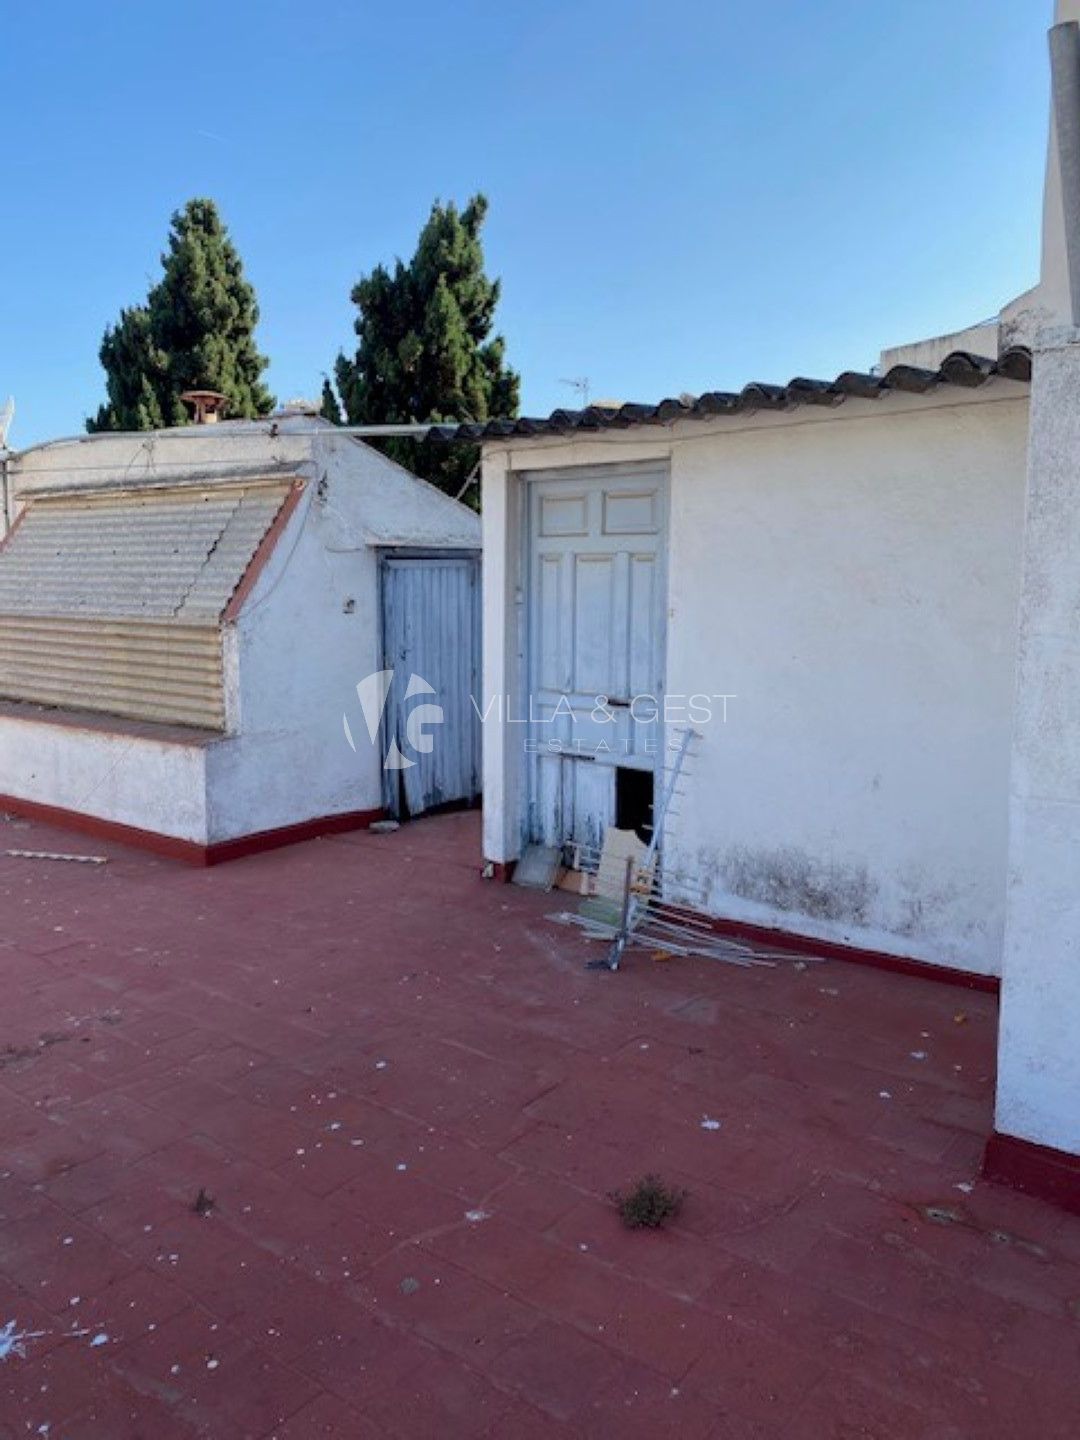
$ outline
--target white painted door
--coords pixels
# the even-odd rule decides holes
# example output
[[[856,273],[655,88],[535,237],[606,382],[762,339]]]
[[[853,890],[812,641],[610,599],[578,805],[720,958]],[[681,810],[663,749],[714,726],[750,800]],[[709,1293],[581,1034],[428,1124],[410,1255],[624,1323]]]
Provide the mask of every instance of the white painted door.
[[[666,472],[654,465],[604,466],[532,477],[528,485],[527,673],[528,677],[528,839],[550,845],[572,839],[596,846],[614,815],[618,766],[655,771],[662,752],[661,723],[664,665]]]

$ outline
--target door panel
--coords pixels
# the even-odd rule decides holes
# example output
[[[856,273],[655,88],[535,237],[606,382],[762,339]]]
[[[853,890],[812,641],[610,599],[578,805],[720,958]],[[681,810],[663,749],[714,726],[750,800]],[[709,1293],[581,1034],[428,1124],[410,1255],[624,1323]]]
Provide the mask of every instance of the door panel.
[[[404,763],[384,771],[384,802],[390,814],[415,816],[440,805],[472,803],[480,794],[480,719],[472,698],[479,695],[481,653],[479,559],[473,554],[384,556],[381,569],[384,668],[393,672],[383,718],[385,737],[382,754],[396,753]],[[410,717],[419,705],[436,706],[442,711],[442,721],[410,729]],[[424,732],[430,737],[430,749],[425,749]]]
[[[573,619],[573,690],[580,694],[592,693],[610,695],[615,693],[618,658],[614,644],[614,611],[616,603],[616,569],[613,556],[578,554],[574,556],[575,576]]]
[[[655,466],[597,466],[557,476],[537,475],[528,480],[527,559],[528,791],[527,839],[554,845],[571,838],[599,845],[605,827],[614,820],[616,766],[653,769],[663,746],[659,726],[636,724],[630,706],[635,697],[650,696],[662,710],[664,651],[664,522],[666,510],[666,473]]]

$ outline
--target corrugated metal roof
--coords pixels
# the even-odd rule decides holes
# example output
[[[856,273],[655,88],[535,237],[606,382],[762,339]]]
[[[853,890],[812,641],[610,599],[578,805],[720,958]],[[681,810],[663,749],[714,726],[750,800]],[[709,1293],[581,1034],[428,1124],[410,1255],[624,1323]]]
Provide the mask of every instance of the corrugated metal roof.
[[[996,360],[957,351],[947,357],[937,371],[897,364],[881,376],[851,371],[844,372],[831,381],[796,377],[784,385],[751,383],[738,392],[709,392],[693,398],[665,399],[656,404],[594,405],[578,411],[560,409],[543,418],[494,419],[486,422],[434,427],[432,435],[445,440],[507,439],[665,424],[685,419],[704,420],[769,411],[782,411],[805,405],[833,407],[849,398],[876,399],[892,391],[923,395],[942,385],[977,388],[996,376],[1025,383],[1031,378],[1031,351],[1024,346],[1007,350]]]
[[[216,624],[283,503],[290,486],[277,480],[269,484],[221,485],[197,489],[133,490],[96,494],[59,494],[32,500],[0,554],[0,614],[86,617],[120,617]]]
[[[31,499],[0,552],[0,696],[14,700],[220,730],[226,723],[220,619],[290,491],[291,482],[267,481],[58,493]]]

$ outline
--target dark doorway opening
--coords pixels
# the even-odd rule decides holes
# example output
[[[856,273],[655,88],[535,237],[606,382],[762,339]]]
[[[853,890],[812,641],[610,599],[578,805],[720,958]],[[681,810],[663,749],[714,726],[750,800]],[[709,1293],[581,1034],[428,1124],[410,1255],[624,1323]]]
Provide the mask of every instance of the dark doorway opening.
[[[615,823],[617,828],[633,830],[645,844],[651,841],[653,826],[654,777],[651,771],[619,766],[616,770],[616,808]]]

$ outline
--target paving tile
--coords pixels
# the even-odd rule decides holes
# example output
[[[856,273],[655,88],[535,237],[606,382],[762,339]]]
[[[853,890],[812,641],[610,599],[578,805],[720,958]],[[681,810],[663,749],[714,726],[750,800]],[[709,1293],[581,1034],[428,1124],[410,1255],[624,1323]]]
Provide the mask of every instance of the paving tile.
[[[299,1372],[269,1357],[234,1328],[216,1320],[199,1306],[191,1306],[128,1346],[123,1346],[111,1360],[111,1368],[137,1391],[157,1397],[192,1427],[208,1426],[215,1437],[262,1436],[317,1397],[319,1388]]]
[[[451,1262],[507,1292],[525,1297],[552,1267],[562,1262],[568,1253],[556,1240],[538,1236],[507,1221],[496,1212],[478,1225],[465,1220],[428,1237],[424,1245],[434,1254]]]
[[[650,1366],[653,1370],[677,1383],[706,1348],[713,1326],[691,1301],[676,1299],[652,1286],[613,1272],[587,1254],[571,1255],[530,1288],[527,1299],[553,1318],[569,1319],[588,1335],[619,1352]]]
[[[434,1348],[369,1315],[345,1331],[317,1339],[313,1345],[295,1358],[294,1367],[306,1377],[363,1412],[375,1393],[396,1388],[412,1373],[429,1363],[437,1352]]]
[[[969,1431],[958,1429],[947,1419],[924,1407],[912,1407],[888,1392],[857,1378],[827,1376],[802,1399],[785,1408],[782,1433],[792,1440],[819,1440],[827,1434],[860,1436],[862,1440],[891,1440],[900,1435],[907,1440],[966,1440],[971,1433],[986,1438],[1003,1433],[994,1429],[992,1419],[972,1406],[971,1417],[977,1427]]]
[[[320,1281],[304,1273],[293,1263],[250,1244],[242,1244],[224,1254],[210,1257],[205,1265],[190,1264],[175,1271],[186,1295],[196,1298],[203,1307],[253,1340],[270,1356],[287,1362],[319,1341],[346,1332],[367,1317],[359,1290],[344,1280]]]
[[[62,1440],[114,1440],[192,1440],[199,1433],[198,1428],[154,1397],[142,1394],[120,1379],[111,1380],[91,1406],[63,1423]]]
[[[130,1186],[130,1175],[127,1167],[111,1153],[99,1153],[88,1159],[65,1161],[51,1168],[50,1172],[38,1185],[39,1191],[64,1210],[77,1214],[99,1204],[111,1196],[122,1192]]]
[[[622,1362],[611,1350],[583,1336],[571,1325],[548,1322],[513,1344],[496,1359],[491,1371],[496,1380],[533,1406],[560,1421],[568,1422],[580,1416],[602,1391],[617,1381],[622,1371]]]
[[[102,1134],[88,1134],[72,1124],[65,1113],[51,1114],[41,1111],[8,1130],[3,1158],[5,1171],[28,1183],[47,1181],[58,1172],[101,1154],[106,1147]]]
[[[550,1415],[520,1400],[514,1400],[498,1418],[492,1422],[484,1433],[484,1440],[505,1440],[508,1436],[516,1440],[566,1440],[577,1439],[582,1432],[579,1426],[564,1425],[558,1422]]]
[[[0,1422],[12,1425],[12,1433],[22,1436],[43,1434],[65,1435],[67,1423],[82,1412],[108,1400],[114,1388],[108,1362],[104,1355],[105,1346],[91,1347],[92,1337],[67,1333],[60,1342],[47,1346],[32,1333],[25,1343],[25,1355],[13,1355],[0,1366]],[[50,1428],[44,1432],[40,1430],[44,1424]]]
[[[17,1222],[0,1230],[0,1273],[17,1284],[38,1303],[51,1310],[64,1306],[71,1295],[95,1293],[136,1268],[136,1261],[91,1228],[59,1212],[45,1220],[34,1218]]]
[[[457,1356],[476,1369],[486,1369],[509,1345],[534,1331],[543,1319],[541,1311],[496,1286],[485,1283],[450,1262],[443,1261],[420,1245],[404,1245],[375,1264],[358,1287],[358,1292],[375,1316],[387,1323],[406,1330]]]
[[[512,1397],[454,1357],[432,1352],[424,1364],[392,1384],[377,1386],[364,1405],[364,1417],[381,1428],[383,1434],[406,1440],[443,1440],[450,1436],[468,1440],[500,1425],[512,1404]]]
[[[703,1354],[687,1371],[684,1384],[711,1400],[726,1413],[769,1424],[783,1422],[825,1372],[825,1362],[808,1347],[802,1348],[777,1337],[768,1326],[731,1320],[713,1331]]]
[[[728,1422],[719,1406],[683,1385],[673,1385],[645,1367],[627,1367],[612,1384],[601,1390],[576,1419],[576,1431],[586,1440],[606,1440],[612,1436],[645,1440],[728,1440],[738,1433]]]
[[[585,1197],[580,1190],[548,1180],[538,1182],[535,1177],[515,1169],[513,1176],[487,1197],[485,1208],[504,1217],[523,1229],[541,1233],[551,1227],[579,1206]]]
[[[364,1151],[357,1177],[338,1189],[332,1198],[345,1214],[367,1226],[376,1225],[397,1243],[423,1235],[435,1234],[448,1227],[463,1223],[469,1202],[414,1175],[405,1159],[397,1161]]]
[[[1080,1221],[976,1177],[993,1096],[994,998],[836,962],[747,973],[691,960],[659,966],[634,955],[617,978],[585,973],[587,945],[546,921],[550,898],[476,879],[477,816],[425,820],[388,837],[340,836],[201,872],[112,845],[100,874],[20,866],[0,852],[1,961],[9,986],[0,1050],[0,1320],[34,1337],[0,1368],[0,1427],[79,1440],[462,1436],[762,1440],[957,1440],[1080,1435]],[[689,1193],[677,1221],[659,1234],[624,1230],[608,1194],[655,1170]],[[61,849],[65,839],[26,821],[18,844]],[[209,1217],[192,1209],[200,1189],[215,1198]],[[925,1206],[956,1212],[949,1224],[932,1223]]]
[[[359,1411],[336,1396],[324,1393],[267,1434],[266,1440],[383,1440],[384,1432],[380,1425],[363,1417]]]

